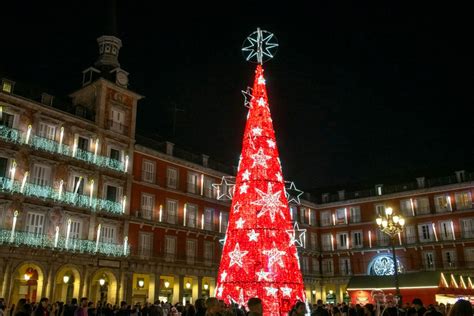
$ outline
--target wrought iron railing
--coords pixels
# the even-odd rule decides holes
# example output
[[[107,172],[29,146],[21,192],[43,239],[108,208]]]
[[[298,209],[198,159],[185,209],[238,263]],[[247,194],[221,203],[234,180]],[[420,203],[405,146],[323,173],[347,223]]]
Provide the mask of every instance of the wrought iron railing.
[[[52,187],[36,185],[37,184],[28,183],[22,184],[22,182],[3,177],[0,177],[0,192],[3,192],[15,194],[21,194],[25,196],[39,198],[83,208],[87,208],[96,211],[103,211],[116,214],[123,214],[123,207],[122,203],[100,199],[63,190],[63,191],[53,189]]]
[[[4,245],[18,247],[22,246],[27,247],[46,249],[57,251],[62,251],[89,254],[99,254],[107,256],[121,257],[130,255],[130,248],[127,243],[121,244],[117,244],[93,241],[94,240],[72,239],[67,239],[62,236],[52,236],[45,234],[37,234],[29,232],[17,231],[13,232],[9,230],[0,229],[0,245]]]
[[[9,142],[19,144],[25,144],[35,149],[71,157],[88,163],[118,171],[125,172],[125,163],[105,156],[97,155],[88,151],[84,151],[79,148],[73,150],[70,146],[57,142],[53,140],[34,135],[32,135],[27,139],[26,134],[18,130],[0,124],[0,139]]]

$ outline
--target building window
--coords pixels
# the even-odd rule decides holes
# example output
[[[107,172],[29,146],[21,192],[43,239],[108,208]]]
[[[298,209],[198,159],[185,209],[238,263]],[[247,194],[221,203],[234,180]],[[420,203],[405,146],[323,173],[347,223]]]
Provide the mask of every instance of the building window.
[[[306,214],[306,209],[304,207],[300,207],[300,223],[304,224],[307,223]]]
[[[406,240],[407,244],[411,244],[416,243],[416,231],[415,226],[411,225],[405,227],[405,232]]]
[[[79,136],[78,137],[77,148],[83,151],[84,151],[88,152],[90,147],[89,144],[89,140],[90,139]]]
[[[435,256],[434,252],[430,251],[426,252],[423,252],[423,260],[424,268],[427,270],[435,270]]]
[[[339,261],[340,267],[339,265],[340,274],[346,276],[351,274],[351,268],[350,259],[345,257],[344,258],[340,258]]]
[[[100,242],[107,243],[116,243],[116,228],[115,226],[107,225],[103,225],[101,226],[100,237]]]
[[[474,248],[465,248],[464,250],[464,254],[465,268],[474,268]]]
[[[69,236],[70,239],[81,239],[82,233],[82,221],[77,219],[71,219],[71,223],[70,227]]]
[[[441,195],[435,196],[435,202],[436,212],[442,212],[451,211],[452,209],[451,204],[451,200],[449,195],[445,194],[446,195]]]
[[[332,235],[330,234],[325,234],[321,235],[322,246],[322,250],[325,251],[332,251]]]
[[[361,218],[360,207],[358,206],[353,206],[351,207],[350,208],[350,217],[351,223],[357,223],[361,222]]]
[[[187,264],[192,265],[193,265],[195,260],[196,254],[196,240],[192,239],[187,239],[186,242],[186,256]]]
[[[458,210],[467,209],[471,208],[472,206],[472,201],[471,192],[467,191],[465,192],[459,192],[455,193],[456,206]]]
[[[352,247],[355,248],[362,248],[363,246],[363,236],[362,231],[353,231],[352,234]]]
[[[433,237],[432,225],[430,224],[419,224],[418,227],[419,238],[421,242],[427,242],[432,241]]]
[[[72,185],[71,190],[72,192],[77,194],[82,195],[84,191],[84,182],[86,181],[85,178],[81,178],[81,176],[77,175],[73,175],[72,181]]]
[[[36,234],[34,235],[39,235],[43,234],[44,228],[44,214],[38,213],[30,212],[27,214],[26,231],[29,233]]]
[[[14,83],[12,81],[3,79],[5,80],[2,81],[2,91],[6,93],[12,93],[13,91]]]
[[[143,257],[147,257],[151,256],[152,250],[152,240],[153,234],[151,233],[139,232],[139,255]]]
[[[426,197],[415,198],[414,201],[415,213],[418,215],[429,214],[430,212],[430,208],[429,199]]]
[[[33,184],[41,186],[48,186],[50,185],[51,171],[51,167],[44,165],[39,164],[35,164],[33,168],[33,177],[32,175]]]
[[[444,240],[452,240],[454,239],[453,226],[452,221],[443,221],[441,222],[440,223],[440,227],[441,239]]]
[[[345,233],[337,233],[336,237],[337,239],[337,249],[348,249],[348,234],[344,232]]]
[[[5,177],[9,177],[8,174],[8,159],[3,157],[0,157],[0,177],[4,178]]]
[[[312,209],[309,209],[310,223],[308,223],[312,226],[316,226],[316,210]]]
[[[329,211],[324,211],[320,213],[321,222],[321,226],[330,226],[331,224],[331,212]]]
[[[310,237],[311,243],[311,248],[315,250],[318,248],[317,239],[317,234],[315,233],[311,233]]]
[[[15,116],[13,115],[2,111],[1,114],[0,121],[0,125],[7,126],[5,127],[13,128],[14,122],[14,120]]]
[[[388,245],[390,240],[388,235],[379,230],[377,230],[377,237],[378,245],[381,246],[386,246]]]
[[[322,271],[324,275],[333,275],[334,271],[333,266],[333,259],[323,259],[322,262]]]
[[[214,209],[206,208],[204,212],[204,229],[210,231],[214,230],[213,229],[213,219]]]
[[[319,273],[320,269],[319,264],[319,262],[317,258],[312,258],[312,272],[315,273]]]
[[[175,260],[176,252],[176,237],[174,236],[167,236],[169,235],[165,236],[165,261],[169,262],[173,262]]]
[[[154,162],[147,160],[143,160],[142,163],[142,180],[149,183],[154,183],[155,181],[155,166]]]
[[[461,219],[461,229],[462,237],[465,238],[474,238],[474,218],[468,218],[466,219]]]
[[[114,202],[120,202],[120,200],[122,196],[122,189],[123,188],[108,184],[106,186],[106,200]]]
[[[339,208],[337,209],[336,210],[336,223],[339,224],[347,224],[347,209],[345,208]]]
[[[114,108],[111,109],[111,113],[110,128],[113,130],[119,132],[123,132],[124,130],[124,122],[125,114],[124,112]]]
[[[221,224],[220,231],[221,233],[225,233],[227,232],[228,222],[228,214],[226,213],[221,212]]]
[[[213,179],[208,177],[204,177],[204,196],[209,198],[213,198],[216,196],[215,191],[212,185],[214,183]]]
[[[308,272],[309,270],[309,258],[305,256],[303,256],[301,257],[301,261],[302,271],[304,272]]]
[[[176,200],[172,200],[168,199],[166,200],[167,212],[167,223],[174,224],[176,224],[177,215],[178,203]]]
[[[291,219],[294,221],[296,221],[297,215],[297,207],[294,205],[290,205],[290,211]]]
[[[176,189],[178,184],[178,170],[174,168],[168,167],[167,170],[167,187]]]
[[[152,218],[155,200],[155,196],[151,194],[142,193],[141,196],[141,215],[143,218],[151,220]]]
[[[193,228],[194,228],[198,225],[196,225],[197,213],[197,205],[187,203],[189,204],[186,204],[186,226]]]
[[[114,148],[109,148],[109,158],[114,160],[121,161],[121,152],[118,150]]]
[[[198,178],[199,178],[198,174],[190,172],[188,172],[187,177],[187,191],[188,193],[197,194],[198,192]]]
[[[42,122],[39,125],[39,136],[45,138],[52,140],[55,140],[56,126]]]
[[[444,268],[448,269],[452,269],[456,267],[456,252],[453,248],[452,250],[443,250],[442,252],[443,256],[443,260]]]
[[[402,215],[406,217],[413,216],[414,214],[413,204],[413,200],[411,199],[400,200],[400,208]]]
[[[377,216],[381,216],[385,215],[385,205],[383,204],[376,204],[375,207],[375,211]]]
[[[204,264],[208,266],[212,264],[214,249],[214,243],[210,241],[204,241],[204,250],[203,254],[204,260]]]

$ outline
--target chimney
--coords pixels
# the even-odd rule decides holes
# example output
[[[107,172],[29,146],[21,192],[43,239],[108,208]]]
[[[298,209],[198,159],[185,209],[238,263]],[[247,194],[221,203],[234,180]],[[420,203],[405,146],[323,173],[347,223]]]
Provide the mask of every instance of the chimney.
[[[172,156],[173,156],[174,143],[173,143],[166,141],[166,154]]]
[[[460,171],[455,171],[457,182],[460,183],[465,181],[465,170],[458,170]]]
[[[329,201],[329,193],[323,193],[322,196],[322,202],[324,203],[328,203]]]
[[[204,167],[208,167],[208,163],[209,157],[208,155],[202,154],[202,163]]]
[[[343,201],[345,198],[345,190],[340,190],[339,192],[338,190],[338,195],[339,201]]]
[[[379,196],[383,194],[383,184],[377,184],[376,186],[375,184],[376,195],[380,195]]]
[[[416,177],[418,188],[420,189],[425,187],[425,177],[418,177],[417,179]]]
[[[47,93],[42,93],[41,96],[41,103],[50,106],[52,106],[53,100],[54,98],[55,97]]]

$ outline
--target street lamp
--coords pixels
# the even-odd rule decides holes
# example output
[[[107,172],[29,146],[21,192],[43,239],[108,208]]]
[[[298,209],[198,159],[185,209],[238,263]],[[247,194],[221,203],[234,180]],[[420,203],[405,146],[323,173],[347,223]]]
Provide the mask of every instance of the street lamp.
[[[209,289],[209,285],[210,284],[206,283],[204,285],[204,290],[208,291],[207,290]]]
[[[100,286],[104,286],[105,282],[106,282],[104,278],[100,278],[99,281]]]
[[[396,256],[395,247],[395,240],[398,235],[403,231],[405,223],[405,219],[401,216],[393,214],[393,210],[389,207],[390,208],[385,208],[385,214],[381,214],[376,220],[377,225],[381,231],[389,236],[391,240],[394,269],[396,295],[398,299],[398,304],[400,307],[402,299],[400,294],[398,274],[398,264]]]
[[[66,284],[69,282],[70,278],[68,275],[64,275],[63,278],[63,282]]]

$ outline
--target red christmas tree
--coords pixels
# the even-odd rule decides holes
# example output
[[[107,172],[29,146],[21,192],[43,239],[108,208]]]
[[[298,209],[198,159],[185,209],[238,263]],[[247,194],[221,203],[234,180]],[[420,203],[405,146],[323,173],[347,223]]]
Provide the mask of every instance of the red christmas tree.
[[[257,65],[256,74],[247,122],[244,134],[242,153],[235,185],[226,239],[223,249],[217,283],[216,296],[227,303],[236,302],[242,306],[252,297],[259,297],[263,302],[264,315],[285,315],[298,300],[305,301],[304,288],[297,250],[294,241],[294,234],[288,202],[285,193],[285,184],[282,173],[268,101],[262,65]]]

